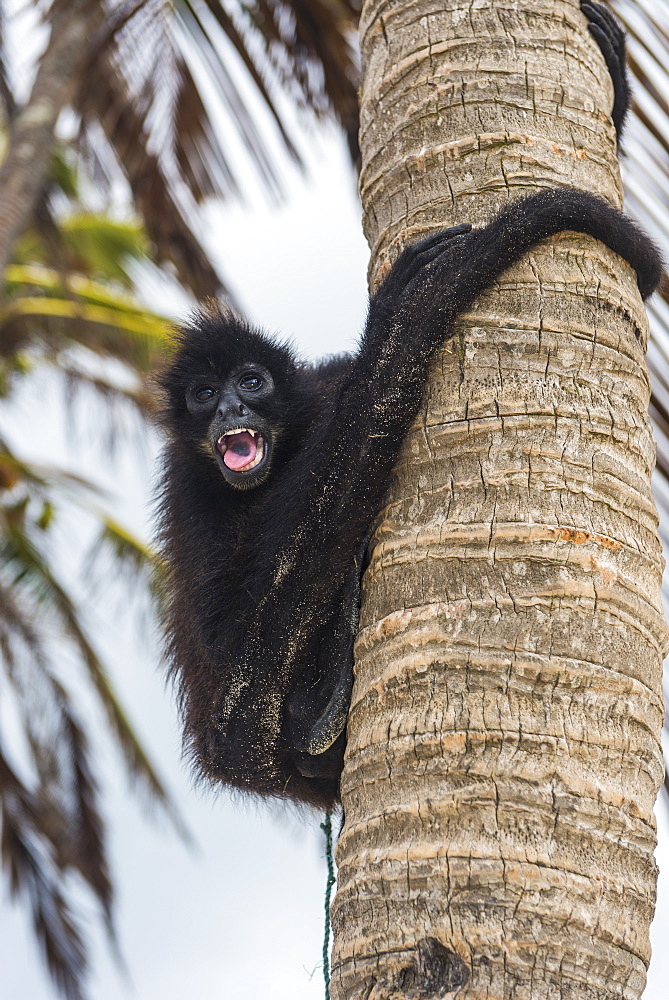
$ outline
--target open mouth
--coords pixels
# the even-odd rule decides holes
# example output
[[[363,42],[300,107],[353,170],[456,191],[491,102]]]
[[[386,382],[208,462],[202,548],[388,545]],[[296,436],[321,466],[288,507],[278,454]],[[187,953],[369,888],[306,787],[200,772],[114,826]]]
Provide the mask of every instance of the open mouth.
[[[241,427],[226,432],[217,441],[217,449],[225,466],[234,472],[245,473],[250,471],[258,466],[265,456],[265,440],[259,431]]]

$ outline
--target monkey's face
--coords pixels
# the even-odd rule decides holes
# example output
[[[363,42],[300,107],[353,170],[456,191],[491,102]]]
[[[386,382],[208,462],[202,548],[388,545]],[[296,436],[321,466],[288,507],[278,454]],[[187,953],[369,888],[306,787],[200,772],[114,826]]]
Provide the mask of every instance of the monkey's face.
[[[259,364],[253,363],[239,366],[224,379],[212,377],[196,380],[187,388],[186,401],[189,412],[202,428],[207,427],[202,445],[216,460],[225,480],[231,487],[242,490],[257,487],[268,478],[279,429],[272,417],[276,405],[276,388],[270,372]]]

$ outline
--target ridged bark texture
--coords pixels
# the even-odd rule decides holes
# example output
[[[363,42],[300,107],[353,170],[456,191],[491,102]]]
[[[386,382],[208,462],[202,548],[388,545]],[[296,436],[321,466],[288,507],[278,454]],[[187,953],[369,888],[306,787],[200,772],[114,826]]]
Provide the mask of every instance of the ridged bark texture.
[[[342,795],[346,821],[338,845],[339,885],[333,912],[333,1000],[429,1000],[448,997],[505,1000],[639,998],[644,988],[656,881],[653,805],[663,772],[659,735],[663,720],[661,666],[668,639],[660,602],[662,561],[650,481],[655,452],[647,415],[649,388],[644,355],[648,327],[633,273],[625,263],[593,240],[569,233],[546,242],[500,280],[463,318],[458,336],[445,346],[427,393],[425,409],[407,438],[375,536],[367,570]],[[485,221],[500,204],[544,186],[573,184],[621,204],[609,77],[576,1],[369,0],[363,11],[362,198],[375,278],[382,274],[401,245],[441,225]]]

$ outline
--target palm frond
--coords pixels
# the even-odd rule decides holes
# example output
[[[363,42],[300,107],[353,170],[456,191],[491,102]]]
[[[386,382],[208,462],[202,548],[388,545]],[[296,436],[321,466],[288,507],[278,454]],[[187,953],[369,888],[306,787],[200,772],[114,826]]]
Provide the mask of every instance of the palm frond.
[[[153,341],[157,339],[162,344],[166,342],[165,320],[157,319],[146,312],[124,310],[96,305],[79,300],[71,300],[41,296],[21,296],[10,301],[0,309],[0,324],[7,324],[19,317],[28,317],[37,318],[41,321],[51,318],[65,318],[74,322],[67,328],[72,330],[71,340],[89,346],[93,340],[96,351],[118,357],[119,353],[113,340],[98,339],[75,335],[79,324],[104,327],[114,331],[121,330]],[[145,363],[137,366],[143,368],[148,367]]]
[[[300,163],[293,118],[282,110],[279,92],[286,94],[292,104],[319,117],[334,116],[344,127],[354,161],[358,159],[357,132],[358,124],[357,91],[359,72],[355,34],[358,11],[352,0],[259,0],[252,4],[224,4],[217,0],[165,4],[160,0],[121,4],[91,51],[74,107],[82,114],[83,138],[99,173],[110,178],[120,170],[128,180],[135,208],[145,221],[159,263],[172,263],[181,281],[199,299],[230,294],[208,260],[197,231],[195,206],[210,196],[225,198],[238,195],[248,162],[267,191],[277,196],[282,186],[273,148],[277,137],[289,159]],[[274,126],[274,137],[261,127],[245,93],[250,84]],[[227,138],[231,128],[246,156],[241,158]],[[108,151],[100,141],[100,127],[109,145]]]
[[[43,644],[34,623],[34,619],[29,609],[23,607],[16,589],[0,579],[0,652],[5,669],[10,679],[14,677],[22,652],[27,654],[34,662],[43,662],[45,655]]]
[[[59,687],[63,738],[61,743],[68,753],[67,762],[71,777],[69,783],[75,805],[71,829],[70,848],[66,856],[60,859],[61,867],[71,867],[79,872],[102,905],[108,928],[112,930],[112,907],[113,891],[104,838],[104,824],[99,808],[98,786],[92,771],[88,743],[85,733],[73,714],[69,700]]]
[[[105,844],[104,825],[99,809],[99,798],[87,738],[73,711],[70,694],[56,678],[43,645],[22,671],[13,671],[11,678],[30,751],[34,789],[30,792],[32,833],[45,847],[39,852],[48,861],[54,880],[64,883],[72,872],[78,872],[87,884],[100,904],[109,931],[113,936],[112,913],[112,886]]]
[[[27,898],[32,913],[33,925],[53,980],[67,1000],[84,1000],[83,983],[87,968],[86,951],[80,929],[47,859],[42,855],[41,846],[39,805],[35,797],[22,783],[4,755],[0,752],[0,806],[1,826],[0,851],[3,867],[8,875],[10,890],[13,897],[21,895]]]
[[[6,526],[5,543],[5,559],[8,566],[14,565],[20,574],[23,585],[31,585],[34,596],[58,616],[63,631],[73,642],[89,674],[123,755],[130,774],[147,788],[151,796],[169,811],[171,807],[164,787],[137,738],[115,693],[100,659],[87,636],[76,606],[28,536],[10,523]]]
[[[19,481],[23,481],[29,485],[31,492],[41,496],[51,495],[55,488],[67,491],[76,490],[79,499],[81,489],[100,495],[100,488],[92,481],[48,464],[23,461],[11,448],[6,440],[0,437],[0,489],[12,489]],[[3,511],[8,509],[7,504],[0,505],[0,530],[4,526]]]
[[[304,91],[311,94],[309,101],[323,115],[331,108],[347,138],[352,161],[357,164],[359,160],[358,132],[359,118],[357,91],[359,80],[359,68],[356,31],[360,5],[349,0],[333,3],[328,0],[292,0],[288,5],[294,16],[294,31],[283,34],[282,41],[285,47],[289,66],[298,68],[298,78]],[[282,4],[260,0],[258,10],[265,13],[265,24],[272,9],[276,18],[280,12]],[[318,81],[318,63],[322,72],[322,85],[314,87],[314,78]]]
[[[197,299],[230,295],[227,289],[212,266],[195,232],[195,210],[191,209],[192,219],[186,219],[186,209],[177,198],[178,185],[165,175],[158,156],[149,149],[151,138],[141,106],[133,102],[127,85],[118,68],[110,59],[101,58],[95,68],[94,78],[80,95],[78,101],[84,126],[93,132],[100,126],[109,144],[115,163],[120,164],[130,187],[135,208],[145,223],[156,261],[173,265],[180,281]],[[113,175],[114,164],[107,164],[106,169]],[[98,142],[98,155],[105,155]]]
[[[221,4],[211,3],[206,8],[210,16],[218,27],[222,36],[234,50],[255,87],[271,114],[289,156],[299,163],[300,156],[284,124],[280,113],[259,70],[257,57],[254,58],[249,49],[249,43],[236,25],[232,15]],[[224,53],[216,42],[211,32],[197,15],[192,3],[186,6],[194,21],[194,25],[201,34],[210,60],[216,63],[223,63]]]
[[[140,304],[135,298],[110,285],[93,280],[84,273],[68,273],[35,263],[11,265],[5,272],[6,298],[0,309],[0,356],[15,357],[20,350],[31,348],[35,357],[40,356],[60,365],[68,348],[78,344],[99,355],[120,360],[129,365],[129,372],[147,372],[164,356],[170,341],[167,318],[156,314]]]
[[[103,371],[98,373],[88,370],[84,371],[69,358],[61,355],[53,359],[45,358],[46,363],[53,363],[59,374],[63,376],[67,389],[68,402],[78,394],[91,390],[95,393],[97,400],[108,408],[112,423],[110,440],[114,440],[114,433],[117,429],[117,424],[114,418],[117,406],[127,412],[128,406],[147,419],[155,414],[156,402],[145,381],[140,379],[133,380],[130,384],[120,384]]]
[[[194,43],[200,59],[204,64],[215,85],[218,99],[222,102],[228,118],[233,125],[249,160],[257,171],[263,183],[271,194],[277,195],[280,187],[275,163],[258,123],[249,112],[248,104],[243,98],[224,57],[192,4],[184,3],[179,9],[179,21]],[[234,163],[228,151],[217,140],[212,163],[224,163],[226,167],[225,173],[233,178],[235,194],[239,189],[235,176]],[[287,139],[287,134],[281,129],[282,136],[288,142],[287,149],[292,156],[297,157],[295,147]],[[223,197],[229,194],[216,183],[217,195]],[[217,176],[215,172],[211,178],[216,182]]]
[[[97,515],[101,526],[96,540],[90,551],[89,558],[91,569],[102,553],[111,553],[113,572],[121,574],[128,587],[148,589],[156,603],[160,603],[162,596],[162,578],[163,568],[156,551],[149,547],[124,526],[102,511],[98,511]]]
[[[55,330],[58,342],[79,343],[99,354],[131,361],[140,370],[147,371],[151,366],[151,360],[161,353],[161,349],[167,342],[163,320],[157,320],[149,314],[135,313],[90,304],[82,301],[42,296],[22,296],[9,301],[0,310],[0,325],[5,327],[16,326],[20,320],[38,321],[43,335]],[[26,324],[25,343],[35,340],[32,324]],[[67,325],[49,324],[53,320],[68,320]],[[118,339],[118,332],[130,334],[130,338]]]

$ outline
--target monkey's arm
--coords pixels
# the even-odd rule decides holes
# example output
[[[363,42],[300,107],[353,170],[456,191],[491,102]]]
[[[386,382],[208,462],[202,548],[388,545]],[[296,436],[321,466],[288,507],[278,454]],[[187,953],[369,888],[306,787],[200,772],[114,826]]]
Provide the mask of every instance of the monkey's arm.
[[[405,249],[370,304],[369,315],[359,354],[348,382],[343,386],[331,437],[346,440],[346,449],[335,448],[334,457],[348,486],[340,498],[364,508],[369,498],[378,503],[373,482],[387,483],[388,468],[411,421],[418,411],[429,370],[442,343],[452,335],[456,318],[511,265],[542,240],[567,229],[595,237],[626,260],[636,272],[641,296],[646,299],[658,285],[663,267],[660,255],[643,230],[601,198],[573,188],[547,189],[508,205],[484,228],[473,230],[468,225],[436,233]],[[327,495],[312,501],[325,509],[331,505]],[[325,457],[323,474],[332,473],[331,462]]]
[[[485,227],[474,231],[467,224],[440,231],[405,249],[372,301],[360,350],[341,386],[333,411],[314,427],[298,469],[292,465],[284,471],[295,487],[296,504],[283,529],[280,563],[282,567],[266,593],[264,607],[283,606],[282,592],[302,595],[308,607],[323,599],[324,588],[341,587],[351,566],[351,553],[356,552],[381,507],[397,451],[420,406],[428,373],[439,348],[452,334],[456,317],[511,264],[519,259],[539,241],[567,229],[594,236],[623,257],[635,270],[644,299],[656,288],[663,267],[659,254],[642,229],[601,199],[573,188],[545,190],[507,206]]]

